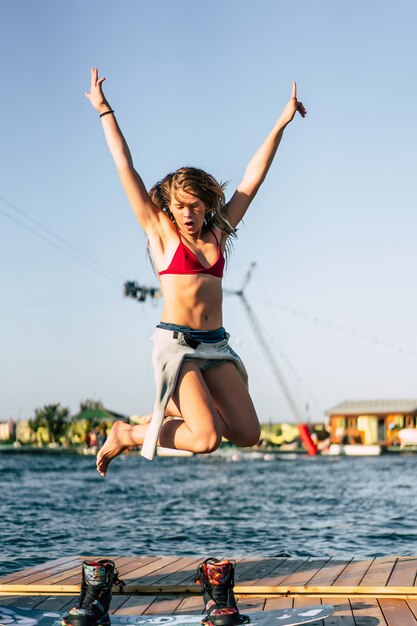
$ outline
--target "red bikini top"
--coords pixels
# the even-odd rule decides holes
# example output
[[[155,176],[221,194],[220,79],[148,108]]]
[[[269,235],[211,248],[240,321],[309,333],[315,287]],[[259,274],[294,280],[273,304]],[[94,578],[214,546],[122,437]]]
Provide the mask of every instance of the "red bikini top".
[[[159,272],[159,275],[170,274],[208,274],[222,279],[225,262],[224,256],[221,250],[219,242],[214,232],[212,233],[216,239],[218,250],[217,258],[214,264],[208,268],[204,267],[196,256],[192,251],[182,240],[178,231],[179,243],[177,249],[167,269]]]

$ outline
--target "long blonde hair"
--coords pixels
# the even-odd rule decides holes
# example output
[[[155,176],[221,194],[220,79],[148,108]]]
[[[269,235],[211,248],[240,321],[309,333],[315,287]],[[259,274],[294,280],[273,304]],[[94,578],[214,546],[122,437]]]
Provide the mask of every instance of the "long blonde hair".
[[[227,219],[224,214],[225,198],[224,190],[228,183],[219,183],[214,177],[203,170],[189,166],[180,168],[174,172],[170,173],[154,185],[149,192],[152,201],[164,211],[174,224],[176,224],[175,219],[169,207],[172,198],[178,190],[183,190],[193,195],[201,200],[206,205],[207,209],[202,231],[203,233],[208,231],[215,227],[225,234],[232,237],[236,237],[236,232]]]

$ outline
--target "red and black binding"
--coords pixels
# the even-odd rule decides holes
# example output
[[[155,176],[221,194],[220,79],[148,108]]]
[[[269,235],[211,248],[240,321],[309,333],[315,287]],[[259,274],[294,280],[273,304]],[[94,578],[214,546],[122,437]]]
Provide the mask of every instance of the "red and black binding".
[[[202,624],[213,626],[234,626],[249,622],[248,616],[240,615],[237,606],[233,590],[234,582],[235,563],[228,560],[220,560],[213,558],[208,558],[203,563],[198,566],[195,582],[201,584],[205,607],[207,614],[202,620]]]

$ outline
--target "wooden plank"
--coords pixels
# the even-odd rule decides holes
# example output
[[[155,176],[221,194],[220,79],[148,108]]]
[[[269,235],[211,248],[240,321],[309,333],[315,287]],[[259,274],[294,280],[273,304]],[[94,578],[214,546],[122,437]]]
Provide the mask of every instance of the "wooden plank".
[[[321,596],[325,595],[354,596],[366,596],[397,597],[404,598],[417,596],[417,587],[367,587],[355,586],[351,587],[345,586],[320,586],[290,585],[270,586],[256,585],[242,586],[236,585],[235,594],[241,596],[246,595],[250,596],[283,595],[300,595]],[[34,594],[42,596],[51,595],[79,595],[79,585],[38,585],[34,586],[23,586],[15,585],[0,586],[0,594],[7,595],[23,595],[33,596]],[[197,595],[201,592],[199,586],[186,583],[182,585],[165,586],[151,585],[127,585],[124,590],[125,594],[159,595],[192,593]],[[113,590],[113,596],[120,593],[116,586]]]
[[[135,578],[137,576],[136,572],[142,568],[142,567],[147,566],[160,561],[162,557],[159,555],[150,555],[148,556],[135,556],[128,559],[118,559],[115,563],[120,577],[124,578],[128,581]]]
[[[291,574],[299,569],[306,561],[299,559],[287,559],[277,564],[277,565],[268,575],[263,577],[259,582],[261,582],[263,586],[277,586],[281,585],[284,580]]]
[[[187,557],[180,560],[172,562],[168,564],[154,574],[146,577],[146,584],[178,585],[188,580],[190,583],[196,574],[198,564],[202,561],[201,557]]]
[[[364,586],[379,586],[386,582],[390,585],[403,587],[416,584],[417,557],[385,557],[371,561],[350,561],[343,569],[343,561],[337,562],[331,561],[314,576],[314,582],[325,585],[330,584],[349,586],[360,584]],[[71,575],[76,575],[76,569],[81,566],[81,560],[92,560],[102,558],[110,558],[115,561],[119,569],[126,563],[135,565],[130,571],[136,579],[142,575],[148,575],[153,578],[159,574],[147,574],[143,570],[134,574],[134,570],[138,568],[142,569],[144,563],[148,564],[162,558],[157,556],[139,557],[132,556],[128,557],[101,557],[86,557],[80,556],[64,557],[10,574],[0,579],[0,584],[7,584],[18,580],[23,584],[40,580],[45,584],[65,580],[68,576],[68,569],[74,569]],[[288,572],[292,573],[298,569],[299,560],[282,558],[270,559],[252,557],[241,561],[236,567],[236,581],[240,580],[249,585],[261,580],[265,586],[278,585],[284,580],[283,574]],[[169,564],[165,563],[167,575],[174,571],[180,572],[181,568],[181,561],[188,565],[193,562],[193,557],[164,557],[173,559],[173,570]],[[165,572],[161,569],[160,578],[164,576]],[[333,573],[336,579],[331,580]],[[339,566],[342,570],[338,573]],[[270,565],[271,569],[267,571]]]
[[[146,576],[145,580],[129,581],[129,586],[133,585],[142,581],[144,583],[136,588],[150,587],[157,591],[163,594],[165,590],[170,589],[173,593],[182,592],[189,590],[195,593],[200,593],[200,587],[193,582],[197,571],[197,565],[203,561],[205,557],[199,556],[191,557],[173,557],[172,561],[161,567],[152,574]],[[255,567],[259,567],[260,559],[258,558],[248,559],[236,560],[237,568],[241,575]],[[185,584],[184,588],[180,587]]]
[[[285,558],[273,557],[275,558],[264,558],[254,563],[253,566],[246,570],[244,574],[240,573],[238,581],[240,585],[253,585],[266,577],[287,559]]]
[[[176,562],[159,571],[154,576],[147,577],[146,584],[166,585],[179,585],[183,583],[193,583],[197,572],[197,566],[206,559],[203,555],[195,555],[188,557],[182,557]],[[243,559],[237,559],[233,561],[236,563],[236,568],[241,563]],[[236,579],[236,572],[235,574],[235,581]],[[259,557],[256,561],[259,561]]]
[[[0,605],[11,605],[19,607],[34,608],[37,610],[47,611],[49,610],[53,611],[64,612],[73,606],[75,601],[75,597],[65,596],[36,596],[32,597],[28,596],[10,596],[6,597],[0,597]],[[114,613],[116,609],[128,600],[129,596],[117,596],[112,598],[111,607],[111,613]]]
[[[328,558],[324,559],[309,559],[304,562],[296,571],[284,578],[281,584],[285,586],[304,586],[308,585],[309,581],[328,563],[329,559]]]
[[[413,557],[400,557],[395,565],[387,584],[390,586],[414,586],[415,584],[417,567],[417,558]]]
[[[165,596],[161,595],[156,598],[154,602],[149,605],[144,612],[144,614],[149,615],[171,615],[176,610],[180,603],[183,598],[179,595],[175,595]]]
[[[338,586],[355,586],[359,585],[361,581],[364,577],[366,573],[371,566],[374,561],[374,559],[370,560],[362,561],[352,560],[341,573],[331,585]]]
[[[153,556],[145,557],[131,557],[118,557],[115,561],[120,578],[126,582],[131,578],[132,572],[137,572],[142,567],[147,566],[161,559],[162,557]],[[81,580],[81,565],[77,568],[73,568],[62,575],[58,575],[50,579],[54,583],[59,583],[65,585],[79,585]],[[91,558],[84,559],[90,561],[101,560],[97,557],[95,558]]]
[[[379,605],[375,598],[365,598],[359,601],[336,597],[325,597],[314,600],[308,597],[284,598],[254,598],[242,599],[240,606],[241,611],[261,610],[263,605],[265,611],[304,606],[321,603],[332,604],[337,608],[335,614],[325,620],[324,626],[417,626],[417,620],[406,600],[390,599],[381,599]],[[139,615],[145,613],[149,615],[178,613],[185,614],[201,614],[201,598],[191,598],[155,596],[120,597],[113,599],[111,613],[122,615]],[[18,606],[43,610],[65,611],[73,604],[73,598],[52,597],[42,598],[35,596],[20,597],[16,596],[13,601]],[[12,605],[11,598],[0,598],[0,604]],[[114,603],[123,603],[119,608]]]
[[[124,582],[128,584],[137,577],[137,572],[141,570],[141,568],[155,563],[159,564],[160,560],[164,557],[153,555],[151,556],[136,556],[128,561],[121,560],[116,562],[117,570],[119,574],[119,578]]]
[[[175,563],[179,560],[178,556],[164,556],[144,566],[140,566],[137,568],[129,572],[128,578],[126,582],[131,586],[134,586],[139,584],[148,586],[147,583],[147,577],[163,569],[167,565],[171,563]]]
[[[118,572],[120,577],[124,576],[127,577],[131,576],[131,573],[139,568],[152,563],[161,559],[161,556],[155,555],[142,556],[134,555],[136,556],[124,557],[119,557],[115,560],[116,568]]]
[[[44,570],[36,571],[32,573],[28,572],[27,574],[16,579],[13,584],[31,584],[40,581],[44,584],[52,584],[56,581],[61,579],[66,575],[68,571],[72,571],[76,569],[79,573],[81,568],[82,559],[77,557],[71,560],[53,567],[54,568],[45,568]]]
[[[7,585],[0,585],[0,595],[19,595],[24,596],[33,595],[37,595],[41,596],[58,594],[61,595],[75,595],[79,593],[79,586],[65,587],[57,585],[43,585],[39,584],[33,585],[19,585],[9,584]]]
[[[248,573],[250,569],[254,568],[259,561],[260,561],[260,557],[246,557],[236,562],[235,581],[239,581],[244,579]]]
[[[131,561],[138,558],[133,556],[127,557],[101,555],[99,556],[78,556],[66,557],[52,561],[47,562],[33,568],[29,568],[16,573],[16,583],[27,584],[38,581],[43,581],[43,584],[52,584],[57,581],[65,580],[66,576],[72,575],[76,575],[76,572],[80,573],[83,560],[90,560],[109,559],[115,561]]]
[[[397,561],[397,557],[383,557],[381,558],[376,558],[369,568],[359,584],[361,586],[375,587],[386,586]]]
[[[188,596],[184,597],[180,603],[175,611],[175,614],[192,614],[199,615],[203,614],[204,610],[204,604],[203,599],[200,594],[199,596]]]
[[[235,591],[238,595],[282,595],[286,594],[316,597],[336,594],[353,597],[387,597],[410,598],[410,611],[416,598],[415,573],[417,566],[417,557],[387,557],[366,561],[335,561],[326,559],[312,560],[289,559],[281,557],[266,558],[246,557],[237,564],[236,572],[240,572],[240,580],[236,582]],[[10,582],[0,586],[0,593],[31,597],[37,595],[40,602],[46,602],[46,596],[56,597],[65,594],[77,595],[79,590],[81,560],[114,559],[122,577],[127,583],[127,592],[138,593],[153,597],[187,593],[200,594],[200,588],[192,582],[198,564],[202,559],[195,556],[186,557],[168,556],[155,556],[135,557],[65,557],[16,573],[18,584]],[[127,600],[118,600],[121,607]],[[64,602],[62,596],[58,602]],[[48,603],[52,608],[52,600]],[[70,597],[65,602],[71,602]]]
[[[25,596],[20,596],[16,595],[12,596],[8,596],[0,595],[0,605],[7,606],[11,605],[18,606],[18,603],[19,599],[23,598]]]
[[[141,564],[146,565],[160,558],[160,557],[135,557],[120,557],[116,562],[116,566],[122,579],[124,574],[128,575],[131,570],[136,569]],[[49,579],[51,584],[56,584],[72,586],[77,586],[79,587],[81,579],[81,563],[79,567],[75,567],[62,574],[59,574]],[[90,561],[95,561],[100,559],[97,557],[95,558],[90,558],[84,559]]]
[[[37,610],[48,611],[48,610],[55,611],[64,612],[70,609],[74,605],[76,597],[62,596],[47,596],[45,597],[41,597],[41,601],[36,607]]]
[[[197,572],[197,566],[204,561],[204,557],[201,556],[193,562],[189,562],[187,567],[183,573],[179,571],[160,582],[164,584],[177,584],[194,583],[194,579]],[[236,567],[238,567],[242,560],[243,559],[238,559],[234,560]],[[183,561],[185,564],[186,560],[184,557]],[[235,570],[235,581],[236,579],[236,569]]]
[[[113,613],[116,615],[139,615],[143,614],[146,609],[156,600],[156,596],[152,595],[147,596],[132,596],[128,597],[126,602],[119,608]]]
[[[315,605],[317,606],[322,604],[321,599],[322,598],[313,598],[313,599],[309,597],[298,596],[294,598],[294,608],[301,608],[306,606]]]
[[[415,617],[417,618],[417,599],[409,599],[408,597],[407,602]]]
[[[387,599],[383,598],[378,601],[388,626],[416,626],[417,621],[406,601],[399,599]]]
[[[125,605],[128,600],[130,596],[124,595],[118,595],[112,597],[111,604],[109,611],[110,614],[114,614]]]
[[[267,597],[266,600],[264,610],[267,611],[283,609],[291,608],[293,607],[294,599],[291,597]]]
[[[342,573],[352,560],[337,560],[329,559],[331,560],[315,574],[309,581],[309,585],[320,586],[328,586],[333,585],[335,581]]]
[[[348,599],[344,598],[332,597],[330,598],[325,596],[321,599],[323,604],[332,604],[335,608],[335,612],[330,616],[324,620],[325,626],[355,626],[355,623],[350,603]]]
[[[237,600],[238,607],[240,612],[244,613],[252,611],[263,611],[265,604],[265,598],[255,597],[249,598],[241,598]]]
[[[78,574],[78,578],[80,578],[81,568],[83,560],[97,560],[103,558],[109,558],[112,560],[122,557],[89,557],[77,556],[50,568],[48,563],[42,564],[41,569],[37,568],[33,568],[33,570],[27,570],[27,573],[23,576],[19,576],[14,584],[30,584],[40,581],[44,584],[51,584],[64,580],[69,576]],[[133,559],[136,557],[123,557]]]
[[[18,602],[8,606],[18,606],[22,608],[35,609],[42,602],[44,598],[42,596],[36,595],[28,595],[20,597],[19,598]]]
[[[42,571],[46,569],[52,569],[56,566],[60,566],[62,563],[69,562],[75,558],[79,558],[80,557],[65,556],[28,568],[14,572],[8,574],[0,578],[0,583],[3,584],[14,581],[18,579],[22,576],[29,575],[38,571]]]
[[[378,624],[378,626],[388,626],[376,598],[364,598],[360,600],[351,600],[351,606],[356,626],[370,626],[373,624]]]
[[[135,561],[137,557],[113,557],[113,558],[101,556],[100,557],[94,556],[96,557],[86,557],[81,559],[79,563],[75,566],[66,570],[57,573],[45,580],[45,584],[79,585],[81,580],[82,565],[83,561],[97,561],[107,559],[115,561],[118,570],[118,563],[122,562],[122,564],[126,562],[130,563],[131,561]]]
[[[323,586],[287,585],[283,584],[278,586],[248,585],[236,585],[234,589],[236,595],[242,596],[246,595],[250,596],[285,595],[289,594],[318,596],[323,595],[346,596],[375,596],[390,597],[394,596],[405,597],[417,597],[417,587],[389,587],[383,586],[379,587],[343,586]],[[163,594],[170,594],[187,593],[200,594],[200,586],[183,584],[184,585],[164,586],[153,585],[129,586],[125,589],[126,593]],[[51,588],[46,587],[43,589],[39,589],[38,592],[51,592]]]

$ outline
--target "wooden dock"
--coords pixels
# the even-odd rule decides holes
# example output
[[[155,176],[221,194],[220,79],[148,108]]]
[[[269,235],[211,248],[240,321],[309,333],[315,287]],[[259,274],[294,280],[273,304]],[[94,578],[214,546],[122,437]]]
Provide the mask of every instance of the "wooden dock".
[[[241,611],[270,610],[322,603],[336,606],[335,614],[322,622],[323,626],[417,626],[417,557],[386,557],[367,560],[313,559],[272,558],[249,557],[237,559],[235,589]],[[123,596],[115,588],[111,606],[111,613],[123,615],[146,614],[201,614],[203,606],[199,588],[193,581],[197,565],[203,560],[203,556],[95,556],[64,557],[27,569],[0,578],[0,604],[35,608],[41,610],[64,610],[72,605],[78,592],[82,559],[111,558],[116,562],[121,579],[127,584]]]

